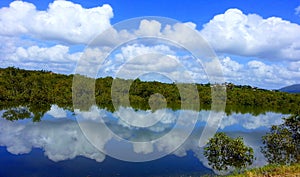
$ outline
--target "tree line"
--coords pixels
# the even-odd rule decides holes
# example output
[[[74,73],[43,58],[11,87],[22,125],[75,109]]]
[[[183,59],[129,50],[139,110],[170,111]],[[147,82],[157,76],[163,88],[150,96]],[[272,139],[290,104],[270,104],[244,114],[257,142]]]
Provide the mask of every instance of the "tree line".
[[[158,94],[162,95],[168,108],[176,109],[180,109],[183,98],[187,100],[192,104],[196,99],[195,95],[188,96],[184,98],[180,94],[179,86],[185,88],[185,92],[189,93],[189,89],[196,88],[199,96],[200,103],[200,107],[193,107],[193,109],[210,109],[212,101],[212,90],[214,85],[209,83],[205,84],[189,84],[163,83],[155,81],[128,80],[109,77],[94,79],[82,76],[82,84],[78,85],[73,85],[73,81],[74,75],[66,75],[53,73],[49,71],[30,71],[12,67],[0,69],[0,107],[4,108],[10,105],[47,105],[56,104],[61,107],[72,107],[73,103],[72,96],[72,87],[77,87],[75,94],[81,96],[88,95],[84,93],[94,90],[91,95],[95,98],[95,102],[99,107],[114,111],[115,108],[112,100],[123,103],[127,95],[129,98],[129,105],[123,105],[133,107],[139,109],[150,109],[149,102],[150,97],[154,94]],[[226,86],[226,95],[223,99],[226,99],[226,113],[239,112],[244,113],[249,112],[256,115],[269,111],[285,113],[293,113],[299,111],[300,99],[300,94],[293,94],[256,88],[249,86],[242,86],[229,83]],[[94,88],[85,88],[85,82],[94,82]],[[112,83],[117,83],[114,87],[114,92],[119,94],[112,94]],[[130,87],[124,87],[129,84],[130,82]]]

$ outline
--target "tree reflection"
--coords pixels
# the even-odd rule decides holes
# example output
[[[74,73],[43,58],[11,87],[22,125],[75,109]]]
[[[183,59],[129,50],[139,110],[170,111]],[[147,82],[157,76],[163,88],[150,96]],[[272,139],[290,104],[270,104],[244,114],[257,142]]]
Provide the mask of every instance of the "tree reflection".
[[[3,112],[2,117],[3,118],[10,121],[22,120],[25,119],[32,119],[33,122],[37,122],[41,121],[42,118],[46,112],[50,110],[51,106],[50,104],[31,104],[27,106],[20,106],[12,107],[8,108]]]
[[[51,106],[52,105],[48,104],[44,103],[45,104],[33,104],[29,106],[29,110],[33,113],[33,117],[32,118],[33,122],[37,122],[41,121],[41,119],[46,112],[50,110]]]
[[[31,113],[28,109],[27,107],[13,107],[15,108],[10,108],[5,111],[2,116],[4,118],[11,121],[14,121],[22,119],[31,118]]]
[[[239,170],[248,166],[252,164],[253,162],[254,157],[253,153],[254,153],[252,148],[245,145],[243,139],[244,138],[239,137],[235,139],[232,138],[228,136],[224,133],[222,132],[218,132],[220,133],[216,133],[214,137],[210,139],[208,143],[204,149],[204,155],[208,160],[213,169],[220,171],[226,171],[233,167],[234,168]]]
[[[284,123],[278,126],[274,125],[271,128],[270,132],[266,134],[266,135],[262,137],[263,143],[264,145],[261,150],[267,159],[269,163],[276,164],[289,164],[293,163],[298,162],[300,161],[300,117],[299,113],[286,118],[284,118]]]

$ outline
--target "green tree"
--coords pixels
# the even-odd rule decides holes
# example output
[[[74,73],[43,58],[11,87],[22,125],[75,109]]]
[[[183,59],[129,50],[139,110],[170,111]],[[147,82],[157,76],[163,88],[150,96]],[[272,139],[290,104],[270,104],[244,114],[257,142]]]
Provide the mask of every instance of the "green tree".
[[[208,143],[204,149],[204,155],[208,160],[213,169],[220,171],[224,171],[229,170],[230,167],[232,167],[239,170],[248,166],[252,164],[254,158],[253,154],[253,150],[251,147],[247,147],[243,142],[243,138],[239,137],[235,139],[231,138],[224,133],[222,132],[220,133],[216,133],[213,138],[210,139]]]
[[[270,130],[266,135],[262,137],[263,142],[263,146],[261,147],[261,151],[267,159],[269,163],[276,164],[289,164],[297,162],[300,162],[300,118],[299,114],[296,114],[284,119],[284,123],[280,125],[273,125]]]
[[[184,91],[191,94],[193,90],[192,84],[180,83],[162,83],[155,81],[127,80],[119,78],[108,77],[95,79],[77,75],[68,75],[58,74],[47,71],[29,71],[12,67],[4,68],[0,68],[0,106],[12,105],[43,104],[47,103],[52,104],[72,106],[73,100],[76,106],[88,110],[91,105],[95,104],[94,101],[102,108],[109,108],[111,111],[114,106],[112,100],[116,101],[121,106],[130,106],[140,109],[150,109],[148,100],[153,94],[158,93],[164,96],[168,108],[177,109],[181,108],[182,102],[189,103],[198,102],[198,97],[200,100],[201,109],[211,109],[212,97],[215,97],[222,102],[226,99],[226,113],[230,114],[234,112],[250,113],[257,115],[268,111],[279,112],[285,114],[295,113],[299,109],[300,101],[300,94],[292,94],[275,91],[265,90],[248,86],[244,86],[231,84],[227,84],[226,95],[222,95],[216,94],[216,85],[206,84],[196,84],[199,95],[189,95],[185,96],[179,92],[181,87]],[[189,109],[199,109],[198,105],[189,107]],[[128,91],[129,95],[130,104],[123,101],[128,98]],[[114,89],[111,88],[112,83],[118,83]],[[77,78],[75,84],[73,81],[73,77]],[[131,83],[129,88],[124,85]],[[218,104],[218,101],[213,103]]]

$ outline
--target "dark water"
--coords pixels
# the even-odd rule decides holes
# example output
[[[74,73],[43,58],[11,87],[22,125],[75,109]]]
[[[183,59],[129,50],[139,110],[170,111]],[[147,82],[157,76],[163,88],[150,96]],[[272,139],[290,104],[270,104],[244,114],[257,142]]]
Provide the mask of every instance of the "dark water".
[[[0,154],[1,157],[0,162],[1,167],[0,176],[2,177],[39,176],[48,177],[59,176],[76,176],[80,177],[85,176],[105,176],[109,177],[114,176],[170,176],[189,175],[209,174],[213,173],[211,170],[203,166],[201,162],[193,155],[193,152],[189,151],[185,157],[178,157],[174,155],[170,155],[155,161],[138,163],[121,161],[108,156],[104,161],[100,163],[84,157],[77,157],[71,160],[66,160],[58,162],[53,162],[46,157],[41,149],[33,149],[30,153],[21,155],[14,155],[6,151],[5,147],[0,147]]]
[[[41,122],[34,122],[30,119],[22,119],[11,121],[4,118],[9,117],[5,111],[1,110],[0,129],[0,177],[18,176],[199,176],[213,173],[203,155],[203,149],[199,144],[207,125],[217,125],[210,122],[217,119],[209,119],[210,111],[202,111],[198,112],[182,110],[175,111],[167,109],[154,112],[149,111],[135,110],[131,108],[123,108],[113,113],[96,107],[84,112],[78,110],[73,113],[52,104],[51,110],[42,115]],[[263,166],[266,162],[260,151],[261,138],[272,124],[281,124],[283,115],[276,113],[269,112],[255,116],[248,114],[238,114],[224,115],[216,130],[225,132],[230,136],[235,137],[240,136],[244,138],[245,143],[253,148],[256,158],[252,166]],[[186,138],[181,139],[187,128],[191,129],[191,134]],[[134,143],[127,145],[120,139]],[[173,129],[178,130],[171,136],[164,136],[171,134]],[[104,126],[108,127],[111,131],[103,131]],[[196,117],[196,121],[192,126],[192,117]],[[160,138],[165,138],[160,142],[153,141]],[[135,122],[125,122],[134,118]],[[147,143],[142,145],[138,142]]]

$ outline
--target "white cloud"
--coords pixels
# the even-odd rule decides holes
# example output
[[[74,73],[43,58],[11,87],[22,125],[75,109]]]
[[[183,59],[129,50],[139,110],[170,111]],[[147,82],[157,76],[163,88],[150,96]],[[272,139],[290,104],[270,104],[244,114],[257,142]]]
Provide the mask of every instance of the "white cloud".
[[[81,54],[81,52],[70,54],[68,46],[58,45],[56,45],[51,47],[47,47],[31,46],[27,48],[19,47],[15,50],[15,52],[7,56],[8,59],[15,62],[54,62],[58,63],[71,62],[77,62]]]
[[[167,79],[172,82],[194,82],[195,77],[193,76],[195,72],[198,72],[197,78],[203,78],[204,71],[202,65],[193,57],[185,51],[173,49],[176,48],[165,43],[159,44],[135,44],[128,44],[118,49],[113,52],[105,63],[101,66],[100,71],[102,76],[106,75],[110,75],[123,78],[131,79],[136,78],[140,76],[143,78],[148,78],[154,80],[163,81],[163,83]],[[165,76],[165,79],[156,77],[157,78],[142,77],[149,73],[155,73],[161,76]],[[214,65],[212,70],[216,70],[216,65]]]
[[[93,39],[97,35],[110,27],[110,20],[113,16],[112,8],[106,4],[101,7],[97,7],[88,9],[83,8],[81,5],[73,3],[69,1],[55,1],[51,3],[46,11],[40,11],[36,9],[35,5],[27,2],[19,1],[13,1],[9,7],[4,7],[0,9],[0,34],[12,36],[19,35],[27,35],[44,39],[61,41],[71,43],[86,43]]]
[[[259,78],[269,78],[276,77],[273,72],[273,68],[271,66],[267,65],[262,62],[254,60],[249,62],[247,63],[249,64],[247,64],[249,68],[253,70],[253,74],[254,74]]]
[[[146,73],[152,72],[163,73],[168,74],[180,70],[182,70],[181,65],[179,58],[175,56],[175,51],[171,50],[169,46],[165,45],[152,45],[148,46],[144,45],[135,44],[131,45],[127,45],[123,47],[118,50],[110,57],[109,57],[107,62],[102,65],[100,70],[114,76],[125,78],[135,78]]]
[[[98,72],[98,76],[105,76],[110,75],[125,78],[135,78],[142,75],[153,72],[159,74],[153,78],[148,78],[164,81],[157,77],[160,75],[167,77],[170,81],[191,82],[207,82],[207,76],[211,73],[211,77],[220,76],[220,71],[222,71],[225,81],[237,84],[258,86],[258,87],[275,89],[280,88],[285,85],[295,84],[300,78],[299,61],[291,62],[271,63],[267,63],[257,60],[251,60],[246,63],[242,63],[235,60],[228,56],[219,56],[222,70],[217,70],[215,60],[206,64],[206,68],[210,73],[205,72],[204,68],[194,59],[186,59],[186,56],[177,56],[176,52],[165,45],[160,45],[148,46],[135,44],[129,45],[123,47],[104,62],[104,58],[108,55],[110,48],[106,47],[102,48],[88,48],[83,52],[78,52],[70,54],[70,48],[62,45],[57,45],[50,47],[40,47],[35,45],[28,47],[15,47],[8,53],[2,55],[6,57],[1,64],[3,67],[12,65],[25,68],[50,70],[55,72],[66,73],[72,73],[77,65],[77,73],[95,77]]]
[[[160,36],[161,31],[161,27],[162,25],[158,21],[152,20],[150,21],[146,20],[142,20],[140,23],[139,29],[135,32],[137,35],[154,36]]]
[[[66,118],[67,114],[67,113],[64,109],[59,107],[56,105],[52,105],[50,109],[47,113],[48,114],[56,118]]]
[[[280,88],[284,85],[288,85],[297,83],[297,82],[300,78],[300,71],[295,69],[295,71],[291,70],[287,67],[281,64],[266,64],[260,61],[254,60],[247,62],[247,68],[248,72],[246,78],[244,78],[248,80],[248,83],[254,83],[251,85],[254,85],[262,87]]]
[[[286,85],[296,84],[300,77],[299,62],[275,63],[266,63],[261,61],[255,60],[251,60],[245,63],[238,62],[237,60],[233,60],[230,56],[222,56],[218,58],[220,58],[220,62],[222,66],[223,75],[226,82],[230,82],[235,84],[256,86],[258,87],[272,89],[278,89]],[[215,67],[215,63],[211,62],[207,66],[212,72]],[[193,77],[200,78],[201,74],[203,73],[195,71]],[[204,82],[200,80],[196,80],[199,82]]]
[[[76,73],[78,74],[90,76],[90,77],[94,78],[96,77],[99,70],[104,69],[108,69],[106,68],[101,68],[101,67],[106,64],[103,63],[110,50],[110,48],[108,47],[103,47],[99,48],[95,47],[96,48],[89,47],[91,48],[86,48],[80,57],[80,58],[77,63],[76,68]]]
[[[68,74],[73,73],[77,63],[83,52],[70,53],[70,47],[63,45],[58,44],[50,47],[40,47],[36,45],[32,45],[28,47],[7,46],[5,47],[11,49],[4,51],[0,55],[3,59],[3,62],[1,63],[2,67],[12,66],[30,69],[41,70],[46,70],[55,72]]]
[[[245,56],[253,56],[261,58],[266,58],[270,60],[282,59],[291,60],[299,60],[300,56],[300,27],[299,25],[282,19],[277,17],[272,17],[265,19],[255,14],[244,15],[243,12],[238,9],[229,9],[223,14],[216,15],[209,23],[205,24],[203,28],[200,32],[210,43],[217,52],[227,53]]]
[[[166,56],[159,54],[146,54],[135,58],[125,63],[119,68],[118,67],[117,73],[116,73],[118,77],[120,76],[126,78],[133,78],[144,75],[148,73],[158,73],[167,77],[173,81],[178,80],[184,80],[183,76],[185,68],[182,67],[180,62],[177,57],[173,56]],[[182,73],[182,75],[178,76],[174,74],[178,72],[178,71]]]
[[[168,55],[176,53],[175,52],[171,50],[169,46],[165,45],[146,46],[142,44],[141,45],[135,44],[132,45],[128,45],[121,48],[121,52],[118,56],[120,57],[118,58],[123,60],[121,61],[127,61],[136,57],[147,54],[152,53],[156,53]],[[150,60],[148,61],[151,62],[156,62],[152,60]]]
[[[221,63],[223,67],[223,73],[226,75],[233,72],[237,72],[242,70],[243,69],[243,65],[233,60],[229,57],[223,57],[225,58],[221,59]]]
[[[141,20],[139,27],[136,31],[134,31],[135,36],[139,37],[140,36],[148,36],[160,38],[169,40],[171,42],[179,43],[183,45],[185,47],[189,47],[194,48],[193,44],[198,44],[203,41],[197,41],[197,36],[197,31],[195,30],[196,26],[197,25],[191,22],[183,23],[182,23],[168,24],[164,26],[158,21],[154,20],[150,20],[144,19],[145,20]]]
[[[188,82],[208,82],[208,76],[216,80],[218,79],[237,84],[257,86],[262,88],[277,89],[285,85],[295,84],[300,78],[299,61],[291,62],[282,62],[280,63],[264,62],[260,60],[250,60],[247,62],[241,62],[244,58],[237,60],[227,56],[220,56],[219,61],[222,68],[218,68],[217,60],[213,60],[209,62],[202,62],[206,66],[199,65],[195,59],[188,59],[191,57],[183,56],[178,56],[175,50],[172,50],[166,46],[156,45],[158,46],[146,46],[133,44],[135,45],[129,45],[121,48],[119,52],[114,55],[115,58],[103,65],[103,71],[112,75],[112,73],[117,73],[118,77],[131,78],[135,78],[146,72],[156,72],[164,75],[173,81]],[[166,55],[164,58],[150,53],[161,53]]]

